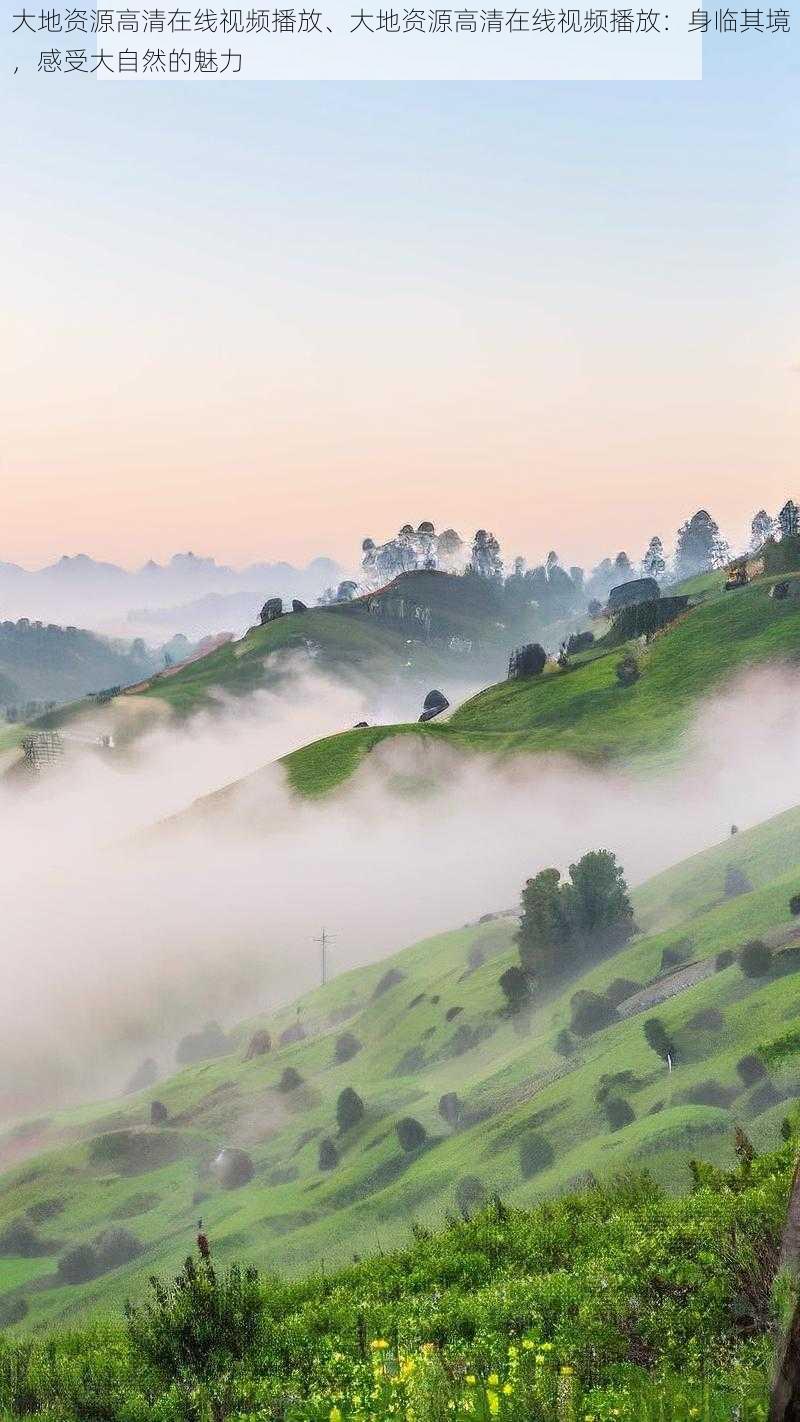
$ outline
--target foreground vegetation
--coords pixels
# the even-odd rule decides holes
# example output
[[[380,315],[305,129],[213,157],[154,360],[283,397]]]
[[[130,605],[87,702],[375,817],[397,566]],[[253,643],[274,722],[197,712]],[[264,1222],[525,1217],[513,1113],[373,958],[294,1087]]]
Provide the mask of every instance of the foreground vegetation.
[[[738,1167],[728,1172],[695,1165],[695,1191],[683,1199],[669,1198],[644,1171],[575,1192],[526,1211],[496,1200],[449,1220],[435,1234],[417,1226],[410,1246],[293,1282],[260,1278],[254,1268],[217,1268],[204,1234],[175,1280],[151,1280],[149,1294],[128,1305],[127,1318],[49,1337],[0,1342],[0,1404],[5,1416],[133,1422],[268,1422],[387,1422],[391,1418],[572,1422],[647,1416],[681,1419],[763,1417],[772,1329],[787,1291],[776,1264],[796,1141],[758,1158],[740,1132]]]

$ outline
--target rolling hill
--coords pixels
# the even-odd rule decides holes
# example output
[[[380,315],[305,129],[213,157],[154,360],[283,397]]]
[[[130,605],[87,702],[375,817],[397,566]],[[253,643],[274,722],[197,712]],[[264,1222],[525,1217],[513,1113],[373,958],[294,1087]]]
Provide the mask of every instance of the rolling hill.
[[[776,1067],[736,1065],[788,1032],[800,1012],[800,956],[789,901],[800,885],[800,810],[793,810],[676,866],[637,890],[633,898],[641,932],[624,949],[534,1002],[530,1015],[508,1016],[498,978],[516,959],[514,914],[502,914],[417,944],[367,968],[347,973],[280,1010],[239,1025],[210,1056],[135,1095],[15,1124],[0,1139],[0,1310],[26,1312],[20,1326],[36,1328],[118,1304],[147,1273],[172,1269],[185,1253],[200,1214],[220,1259],[238,1258],[284,1274],[331,1267],[407,1240],[413,1224],[437,1222],[453,1204],[457,1182],[473,1177],[510,1204],[526,1204],[628,1165],[644,1167],[670,1191],[687,1188],[689,1157],[731,1162],[733,1126],[741,1123],[757,1146],[774,1146],[781,1122],[800,1086],[800,1056],[787,1049]],[[85,1282],[67,1283],[56,1271],[66,1252],[123,1227],[143,1252]],[[602,995],[610,988],[619,1008],[610,1024],[559,1049],[559,1033],[570,1023],[570,999],[578,989]],[[212,1165],[221,1149],[245,1151],[254,1172],[239,1188],[222,1188]],[[758,937],[773,948],[769,972],[748,978],[734,957],[743,943]],[[656,1012],[675,1045],[672,1070],[648,1045],[642,1023]],[[347,1086],[363,1098],[364,1117],[342,1134],[336,1124],[337,1099]],[[423,1126],[426,1138],[409,1151],[398,1142],[397,1122],[409,1116]],[[545,1143],[538,1165],[523,1177],[520,1149],[532,1136]],[[614,1129],[602,1104],[609,1077],[626,1122]],[[321,1170],[319,1149],[326,1139],[334,1146],[335,1163]],[[726,882],[730,865],[742,872],[735,894]],[[459,1107],[441,1112],[439,1102],[455,1091]],[[152,1101],[164,1107],[164,1119],[151,1123]]]

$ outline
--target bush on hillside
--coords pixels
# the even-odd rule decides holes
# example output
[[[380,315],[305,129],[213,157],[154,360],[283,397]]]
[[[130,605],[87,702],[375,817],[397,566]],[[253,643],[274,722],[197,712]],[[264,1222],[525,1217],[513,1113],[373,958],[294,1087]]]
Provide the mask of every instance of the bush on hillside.
[[[407,1049],[393,1070],[394,1076],[413,1075],[424,1069],[426,1059],[424,1050],[421,1045],[416,1045]]]
[[[710,1106],[725,1109],[731,1105],[737,1093],[735,1088],[726,1087],[716,1079],[709,1078],[688,1088],[679,1095],[678,1099],[688,1104]]]
[[[248,1044],[244,1060],[249,1061],[270,1052],[272,1047],[271,1035],[267,1029],[259,1029],[252,1036]]]
[[[524,1007],[530,998],[531,990],[530,980],[522,968],[512,965],[499,977],[499,984],[506,1001],[506,1011],[511,1014],[518,1012]]]
[[[468,1218],[474,1212],[481,1209],[486,1204],[487,1194],[485,1186],[479,1177],[472,1175],[468,1175],[458,1180],[455,1189],[455,1197],[457,1206],[463,1217]]]
[[[336,1039],[334,1050],[334,1059],[337,1064],[342,1064],[352,1059],[362,1048],[362,1043],[351,1033],[345,1033]]]
[[[606,998],[616,1007],[639,990],[641,984],[630,979],[622,977],[618,977],[609,984],[605,991]]]
[[[49,1197],[31,1204],[26,1211],[28,1218],[35,1224],[41,1224],[60,1215],[65,1210],[66,1200],[60,1197]]]
[[[385,993],[405,979],[405,974],[394,966],[384,973],[376,985],[373,991],[373,999],[377,999]]]
[[[695,1031],[699,1030],[720,1031],[724,1026],[725,1020],[723,1015],[717,1008],[709,1007],[700,1010],[689,1019],[686,1024],[687,1029]]]
[[[452,1005],[447,1011],[445,1015],[445,1019],[448,1023],[455,1019],[459,1015],[463,1012],[463,1007],[460,1005]]]
[[[792,916],[796,916],[800,915],[800,894],[796,894],[791,897],[789,901],[789,908]]]
[[[363,1100],[352,1087],[346,1087],[340,1093],[337,1102],[336,1115],[339,1132],[343,1134],[360,1123],[363,1118],[365,1109]]]
[[[568,655],[573,655],[588,649],[594,645],[595,639],[595,634],[591,631],[587,630],[582,632],[571,634],[568,638],[566,644],[566,651]]]
[[[728,865],[726,869],[723,891],[724,897],[728,899],[752,892],[753,886],[746,874],[737,865]]]
[[[210,1021],[196,1033],[187,1034],[179,1043],[176,1052],[176,1060],[179,1065],[195,1064],[205,1060],[227,1054],[231,1049],[231,1043],[218,1022]]]
[[[739,1059],[736,1064],[736,1071],[744,1085],[748,1087],[764,1079],[767,1074],[767,1070],[761,1058],[755,1054],[746,1054]]]
[[[57,1266],[57,1274],[60,1282],[72,1285],[80,1284],[88,1281],[95,1277],[98,1271],[98,1264],[94,1249],[89,1244],[82,1244],[69,1249],[60,1259]]]
[[[546,1169],[554,1162],[555,1154],[552,1145],[546,1137],[538,1132],[531,1132],[523,1138],[520,1144],[520,1170],[523,1179],[527,1180]]]
[[[153,1100],[150,1105],[150,1125],[157,1126],[166,1123],[168,1119],[168,1112],[166,1106],[161,1101]]]
[[[335,1168],[339,1162],[339,1155],[336,1147],[333,1142],[328,1138],[324,1138],[320,1144],[318,1154],[318,1167],[320,1171],[329,1171]]]
[[[738,959],[740,968],[745,976],[749,978],[756,978],[768,975],[772,966],[772,955],[770,950],[762,940],[752,940],[744,945],[740,951]]]
[[[660,971],[664,973],[683,965],[691,958],[693,947],[691,940],[687,938],[682,938],[663,950],[660,963]]]
[[[618,662],[615,667],[615,672],[619,685],[624,688],[632,686],[640,677],[640,671],[636,657],[629,653]]]
[[[665,1062],[671,1059],[674,1065],[676,1058],[676,1052],[674,1043],[661,1019],[653,1017],[646,1020],[643,1026],[644,1034],[648,1044],[655,1053]]]
[[[0,1232],[0,1257],[34,1258],[54,1252],[51,1244],[39,1238],[31,1223],[21,1217],[10,1221]]]
[[[442,1095],[439,1100],[438,1111],[441,1118],[450,1126],[455,1129],[461,1122],[463,1111],[462,1104],[456,1092],[449,1092]]]
[[[129,1130],[125,1129],[106,1133],[92,1139],[88,1146],[88,1155],[91,1164],[113,1169],[122,1174],[135,1174],[159,1168],[176,1160],[183,1152],[184,1144],[178,1131]]]
[[[126,1305],[128,1341],[138,1359],[171,1390],[177,1379],[197,1380],[208,1386],[219,1376],[228,1378],[234,1365],[255,1354],[263,1342],[267,1323],[258,1271],[233,1264],[225,1272],[211,1266],[207,1243],[197,1260],[190,1256],[175,1279],[163,1282],[155,1278],[150,1280],[151,1295],[142,1307]]]
[[[635,1113],[631,1105],[625,1098],[610,1096],[602,1103],[604,1111],[610,1127],[614,1131],[621,1129],[635,1120]]]
[[[26,1298],[19,1296],[8,1295],[0,1299],[0,1330],[10,1328],[19,1323],[25,1318],[29,1310],[29,1305]]]
[[[398,1121],[395,1128],[399,1143],[403,1151],[409,1153],[416,1151],[427,1143],[427,1133],[424,1126],[416,1119],[411,1117],[406,1117]]]
[[[735,961],[735,955],[733,951],[729,949],[724,949],[717,954],[715,960],[715,971],[721,971],[732,965]]]
[[[98,1234],[93,1243],[98,1272],[106,1272],[133,1261],[144,1252],[144,1247],[134,1234],[122,1227],[111,1227]]]
[[[289,1026],[280,1033],[279,1042],[282,1046],[295,1044],[304,1041],[307,1036],[306,1030],[302,1023],[296,1021]]]
[[[514,649],[509,660],[508,679],[518,679],[538,676],[542,673],[547,661],[547,653],[540,643],[529,643]]]
[[[618,1020],[618,1016],[616,1010],[606,997],[587,990],[579,990],[570,998],[571,1018],[570,1029],[577,1036],[588,1036]]]
[[[296,1089],[303,1083],[303,1079],[300,1073],[293,1067],[286,1067],[283,1071],[278,1084],[278,1090],[284,1093],[287,1093]]]
[[[560,1055],[566,1058],[570,1056],[576,1049],[577,1045],[574,1038],[568,1029],[565,1027],[558,1032],[553,1049]]]

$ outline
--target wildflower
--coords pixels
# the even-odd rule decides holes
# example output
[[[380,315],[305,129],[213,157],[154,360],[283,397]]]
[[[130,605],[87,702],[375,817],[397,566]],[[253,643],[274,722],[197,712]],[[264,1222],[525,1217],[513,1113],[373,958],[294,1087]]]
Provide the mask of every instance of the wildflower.
[[[381,1339],[372,1340],[370,1344],[370,1348],[375,1351],[383,1351],[389,1348],[389,1344],[385,1339],[379,1338]]]
[[[487,1381],[489,1386],[494,1387],[498,1386],[499,1382],[499,1378],[496,1372],[489,1375]]]
[[[518,1349],[515,1345],[510,1345],[508,1349],[508,1354],[509,1358],[516,1358],[518,1355]]]
[[[509,1396],[513,1395],[513,1387],[511,1383],[506,1383],[503,1387],[502,1392],[503,1390],[504,1395]]]
[[[561,1375],[566,1376],[572,1376],[574,1373],[574,1368],[569,1365],[563,1365],[560,1369]]]
[[[536,1345],[533,1339],[524,1339],[522,1343],[523,1349],[528,1350],[532,1350]]]
[[[343,1414],[338,1406],[334,1405],[329,1414],[329,1422],[342,1422]]]
[[[497,1392],[487,1389],[486,1396],[490,1415],[494,1417],[499,1413],[499,1398]]]
[[[472,1386],[476,1384],[476,1376],[471,1374],[466,1376],[465,1381],[467,1385]]]

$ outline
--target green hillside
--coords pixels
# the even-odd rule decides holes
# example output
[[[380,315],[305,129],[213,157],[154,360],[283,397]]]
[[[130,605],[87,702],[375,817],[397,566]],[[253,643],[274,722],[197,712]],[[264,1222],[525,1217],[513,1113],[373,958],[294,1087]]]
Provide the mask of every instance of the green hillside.
[[[784,1054],[780,1065],[745,1082],[736,1063],[789,1030],[800,1012],[800,974],[789,900],[800,886],[800,810],[794,810],[677,866],[638,890],[633,899],[642,931],[625,949],[535,1003],[529,1016],[508,1017],[498,979],[516,959],[513,916],[500,916],[421,942],[366,969],[350,972],[281,1010],[237,1027],[225,1054],[186,1068],[142,1094],[17,1124],[0,1138],[0,1311],[27,1310],[20,1326],[35,1328],[117,1304],[153,1270],[171,1270],[181,1260],[201,1214],[221,1260],[237,1257],[283,1275],[330,1267],[405,1242],[414,1223],[436,1223],[454,1205],[457,1182],[472,1176],[510,1205],[526,1205],[594,1175],[603,1180],[623,1166],[645,1167],[669,1191],[687,1189],[689,1157],[731,1162],[733,1124],[742,1123],[758,1147],[770,1147],[800,1083],[800,1055]],[[84,1283],[65,1283],[56,1271],[66,1252],[112,1229],[130,1230],[144,1252]],[[570,997],[579,988],[601,994],[621,978],[630,1001],[612,1025],[573,1041],[571,1055],[559,1055],[557,1034],[570,1023]],[[757,937],[773,946],[772,964],[764,977],[747,977],[736,961],[716,969],[715,955]],[[241,1188],[223,1189],[210,1167],[221,1147],[246,1150],[255,1173]],[[647,1044],[642,1023],[655,1012],[663,1022],[677,1050],[672,1072]],[[612,1089],[631,1109],[629,1122],[613,1130],[601,1102],[603,1077],[627,1073]],[[363,1119],[341,1134],[336,1123],[337,1098],[352,1086],[366,1106]],[[528,1179],[521,1174],[520,1146],[533,1133],[546,1141],[545,1155]],[[403,1150],[395,1127],[404,1116],[418,1120],[428,1136],[418,1149]],[[725,897],[725,875],[730,864],[749,875],[750,890]],[[438,1110],[441,1096],[454,1091],[459,1099],[459,1120],[449,1125]],[[248,1044],[262,1028],[270,1033],[270,1050],[247,1059]],[[319,1150],[326,1138],[336,1147],[334,1168],[320,1169]],[[166,1107],[166,1122],[150,1125],[152,1100]],[[346,1033],[354,1055],[341,1061]]]
[[[722,590],[718,575],[708,575],[693,589],[701,599],[646,647],[598,642],[592,649],[573,658],[567,671],[550,664],[540,677],[498,683],[465,702],[442,724],[376,728],[348,733],[293,752],[284,762],[294,787],[304,794],[322,793],[346,778],[377,743],[397,734],[429,734],[458,748],[501,754],[557,750],[599,763],[615,761],[652,769],[669,764],[679,750],[693,714],[707,695],[735,683],[737,676],[753,667],[794,663],[800,655],[800,599],[775,600],[768,595],[775,579],[762,579],[732,593]],[[626,687],[619,684],[615,669],[626,651],[634,651],[639,663],[640,679]]]

